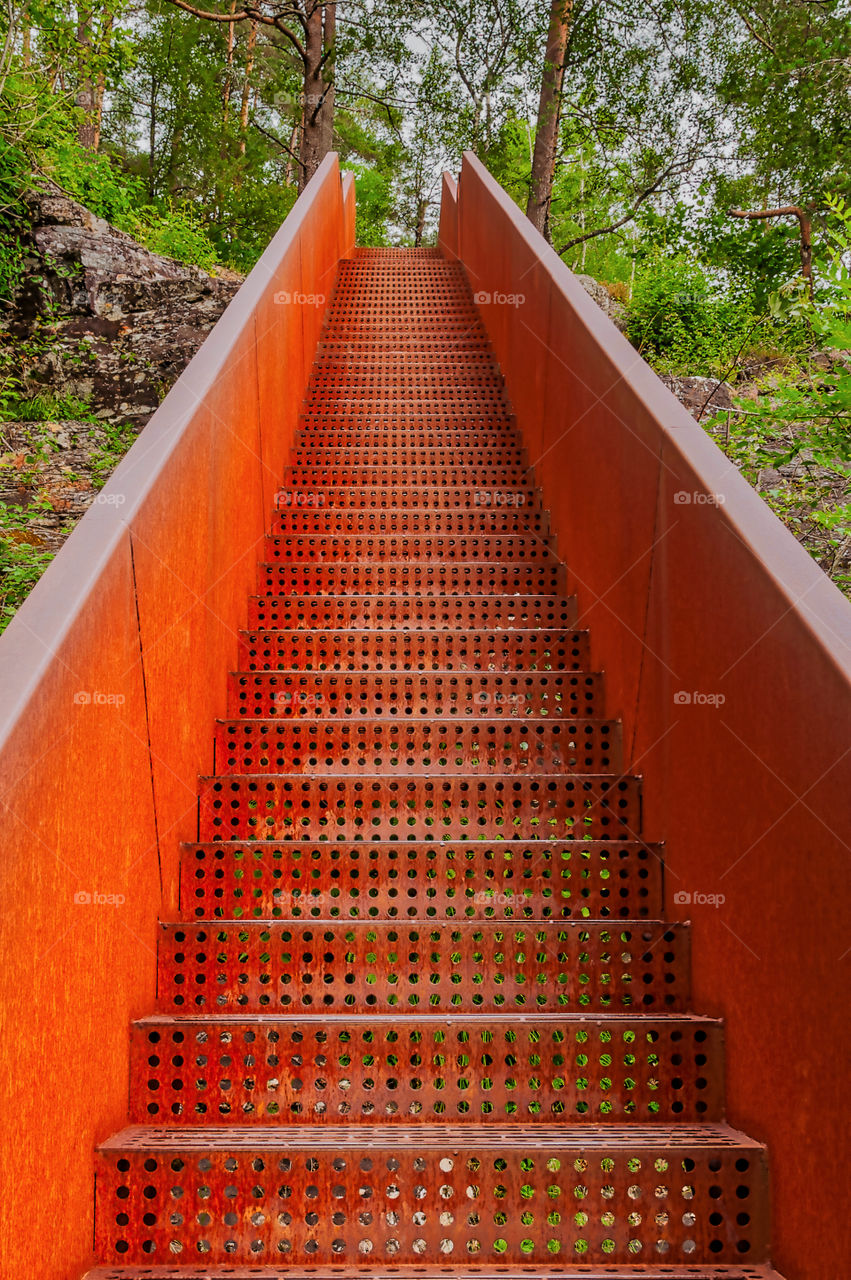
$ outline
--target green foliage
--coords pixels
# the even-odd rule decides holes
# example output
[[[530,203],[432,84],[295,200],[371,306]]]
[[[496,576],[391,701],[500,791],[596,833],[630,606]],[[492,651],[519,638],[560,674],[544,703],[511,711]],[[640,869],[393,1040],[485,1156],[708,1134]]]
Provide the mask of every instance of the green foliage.
[[[11,299],[22,282],[24,276],[25,262],[25,251],[20,237],[11,230],[4,236],[0,226],[0,300],[7,300]]]
[[[747,300],[719,290],[696,261],[684,256],[666,256],[654,251],[641,266],[629,306],[627,333],[634,345],[667,372],[713,375],[723,375],[753,338],[760,322],[755,317]]]
[[[725,450],[753,484],[767,467],[783,478],[763,495],[772,507],[804,543],[839,586],[851,594],[851,576],[848,569],[851,547],[851,371],[846,354],[851,347],[851,206],[838,196],[827,196],[825,203],[835,219],[828,241],[828,261],[814,302],[797,279],[770,298],[771,312],[778,322],[805,323],[821,348],[834,355],[811,357],[790,375],[778,380],[755,401],[737,400],[734,426],[726,435]]]
[[[0,502],[0,633],[4,630],[14,614],[51,561],[54,553],[42,545],[40,540],[29,530],[29,522],[34,512],[32,503],[26,510]],[[40,509],[46,513],[51,509],[47,503],[40,503]]]
[[[389,178],[373,168],[362,165],[348,165],[355,176],[356,200],[356,232],[357,244],[365,246],[379,246],[388,242],[388,222],[393,206],[392,186]]]
[[[120,171],[107,155],[88,152],[70,137],[44,157],[45,168],[49,176],[70,196],[84,205],[98,216],[125,230],[131,225],[136,211],[144,197],[144,187],[139,179]]]
[[[28,397],[10,396],[0,408],[0,415],[4,420],[34,423],[62,421],[95,421],[88,402],[73,396],[55,396],[48,392],[41,392]]]
[[[104,423],[102,428],[105,436],[104,443],[92,453],[93,486],[98,489],[102,488],[120,461],[135,441],[137,433],[130,424],[114,424]]]
[[[160,206],[145,202],[145,186],[140,178],[122,171],[108,155],[87,153],[75,140],[67,140],[48,158],[49,175],[68,194],[96,214],[132,236],[150,250],[209,271],[219,264],[218,255],[198,213],[187,202],[177,203],[165,199]]]
[[[213,271],[219,262],[217,251],[196,211],[185,203],[177,206],[168,204],[163,210],[151,205],[145,205],[134,211],[125,228],[149,250],[167,256],[185,264],[198,266],[207,271]]]
[[[758,200],[754,207],[818,199],[825,188],[848,194],[851,183],[848,152],[851,145],[851,121],[848,110],[851,67],[848,57],[848,5],[834,0],[812,5],[797,0],[754,0],[748,6],[750,28],[745,28],[733,6],[718,16],[719,29],[728,29],[723,59],[715,85],[716,96],[729,113],[732,108],[738,156],[752,176]]]

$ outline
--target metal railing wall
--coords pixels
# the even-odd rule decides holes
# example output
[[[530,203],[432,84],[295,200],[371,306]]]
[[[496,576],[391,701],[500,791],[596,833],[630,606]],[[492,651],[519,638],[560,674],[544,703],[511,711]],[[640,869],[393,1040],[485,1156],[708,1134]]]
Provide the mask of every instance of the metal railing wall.
[[[825,1211],[831,1169],[845,1168],[848,1153],[836,1122],[846,1104],[842,1046],[847,1044],[840,976],[849,959],[847,895],[851,810],[851,606],[590,298],[560,259],[473,155],[466,154],[458,187],[445,182],[438,244],[464,264],[494,346],[580,606],[580,625],[591,626],[594,668],[605,668],[611,711],[622,713],[628,765],[645,775],[645,833],[666,840],[666,916],[693,921],[693,1008],[726,1019],[729,1122],[770,1144],[774,1204],[775,1265],[791,1280],[831,1280],[843,1272],[842,1240]]]
[[[0,805],[3,932],[0,1093],[8,1116],[1,1272],[7,1280],[79,1276],[91,1259],[93,1148],[127,1116],[128,1022],[153,1007],[155,920],[176,910],[178,842],[196,834],[197,775],[212,769],[212,721],[225,707],[226,672],[236,662],[237,640],[272,501],[291,442],[338,262],[354,245],[354,187],[350,174],[341,179],[336,155],[329,155],[224,315],[16,616],[0,642]]]

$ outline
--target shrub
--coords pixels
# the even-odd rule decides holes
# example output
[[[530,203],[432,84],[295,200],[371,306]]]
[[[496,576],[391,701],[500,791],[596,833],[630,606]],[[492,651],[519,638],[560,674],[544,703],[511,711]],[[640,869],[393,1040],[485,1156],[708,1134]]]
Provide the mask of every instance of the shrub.
[[[734,362],[755,328],[755,320],[747,300],[718,290],[697,262],[684,256],[665,256],[654,252],[637,278],[628,312],[627,334],[641,353],[668,372],[714,375],[722,374]]]
[[[186,203],[175,206],[169,205],[164,211],[149,205],[140,208],[129,220],[129,225],[124,227],[148,249],[188,265],[195,265],[207,271],[213,271],[218,264],[218,255],[196,212]]]

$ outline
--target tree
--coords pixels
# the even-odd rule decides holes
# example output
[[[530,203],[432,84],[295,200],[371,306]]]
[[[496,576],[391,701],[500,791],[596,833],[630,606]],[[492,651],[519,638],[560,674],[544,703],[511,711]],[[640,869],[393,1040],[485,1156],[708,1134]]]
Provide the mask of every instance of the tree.
[[[843,193],[851,190],[851,115],[848,108],[851,89],[851,59],[848,52],[848,5],[842,0],[739,0],[728,9],[725,57],[717,81],[717,95],[726,108],[733,111],[738,163],[752,175],[756,203],[764,208],[793,203],[801,206],[821,201],[825,189]]]
[[[812,223],[819,210],[825,210],[825,191],[846,194],[851,190],[851,120],[848,105],[851,88],[851,59],[848,55],[847,5],[829,0],[761,0],[733,4],[731,22],[739,24],[739,38],[730,43],[727,63],[719,85],[721,98],[736,110],[740,161],[749,167],[750,194],[761,209],[729,208],[730,217],[762,222],[790,216],[797,219],[801,274],[813,294]]]
[[[260,25],[272,28],[288,42],[301,67],[302,85],[300,140],[297,159],[298,173],[298,189],[302,190],[333,146],[334,104],[335,99],[333,77],[336,34],[336,0],[292,0],[234,8],[222,13],[198,7],[187,0],[167,0],[175,7],[200,19],[229,26],[247,24],[255,30]]]
[[[552,0],[540,93],[527,211],[527,216],[538,230],[549,238],[549,214],[557,152],[557,145],[565,65],[573,5],[571,0]]]

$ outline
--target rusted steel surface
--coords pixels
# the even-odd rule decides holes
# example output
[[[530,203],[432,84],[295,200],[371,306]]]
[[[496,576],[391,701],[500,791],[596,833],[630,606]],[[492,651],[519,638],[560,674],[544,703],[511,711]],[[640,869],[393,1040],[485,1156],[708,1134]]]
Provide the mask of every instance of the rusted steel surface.
[[[248,631],[225,609],[228,636],[243,665],[225,681],[227,662],[215,644],[216,674],[195,653],[203,637],[190,626],[175,671],[184,684],[198,679],[229,717],[203,729],[177,711],[183,684],[163,695],[167,646],[150,628],[158,617],[183,634],[174,606],[186,584],[153,595],[149,544],[134,557],[150,726],[177,740],[152,779],[194,738],[199,777],[186,804],[197,843],[182,845],[179,904],[157,928],[157,1008],[132,1027],[130,1127],[98,1147],[94,1241],[99,1259],[166,1276],[176,1261],[183,1273],[275,1275],[280,1263],[300,1274],[540,1274],[701,1275],[766,1274],[769,1205],[765,1148],[725,1125],[721,1024],[689,1011],[690,926],[661,919],[662,848],[646,839],[642,778],[624,770],[623,736],[555,553],[549,525],[463,272],[433,250],[367,251],[343,262],[312,378],[306,340],[315,316],[273,352],[256,350],[251,399],[264,440],[254,488],[239,489],[240,467],[212,458],[213,494],[255,498],[275,522],[264,536],[254,512],[250,556],[240,541],[223,595],[251,590],[251,560],[260,557],[261,594],[248,598]],[[295,459],[265,438],[265,424],[294,369],[307,389]],[[300,242],[300,269],[318,274],[326,230],[351,227],[351,184],[314,210],[314,236]],[[234,523],[229,500],[186,536],[194,554]],[[347,440],[358,430],[409,437],[361,457]],[[429,444],[442,431],[465,434],[464,443]],[[175,821],[161,840],[190,833]],[[228,407],[239,421],[236,387]]]
[[[505,626],[509,630],[528,629],[574,628],[578,616],[574,597],[539,597],[524,595],[497,600],[491,597],[425,597],[413,598],[368,595],[357,597],[251,597],[248,606],[248,624],[250,628],[286,629],[303,627],[312,630],[319,628],[374,626],[381,630],[418,631],[425,629],[472,630]]]
[[[379,1019],[374,1016],[340,1018],[263,1017],[232,1019],[151,1017],[135,1023],[131,1039],[130,1122],[138,1124],[400,1123],[614,1123],[627,1118],[645,1122],[714,1122],[723,1118],[723,1039],[719,1022],[675,1015],[663,1018],[479,1015],[460,1018]]]
[[[458,255],[458,221],[457,182],[451,174],[443,172],[442,181],[438,236],[438,246],[443,255],[450,260],[456,259]]]
[[[506,718],[595,716],[602,708],[603,679],[599,674],[583,672],[549,673],[488,672],[358,673],[280,671],[231,673],[228,683],[228,710],[231,715],[258,718],[311,715],[320,706],[324,715],[372,717],[479,716]],[[402,600],[410,622],[430,613],[430,605],[406,598]],[[476,612],[476,603],[467,598],[470,613]],[[324,598],[317,607],[323,611],[328,607]],[[444,612],[451,617],[451,605]]]
[[[381,594],[399,594],[412,598],[453,595],[486,595],[495,591],[510,595],[523,591],[539,595],[557,594],[563,586],[563,571],[560,565],[533,563],[496,564],[484,562],[436,564],[392,563],[380,559],[372,563],[259,564],[257,574],[257,593],[277,598],[287,595],[367,595],[371,587]]]
[[[274,535],[372,536],[389,534],[442,536],[527,534],[540,536],[542,541],[546,540],[548,532],[548,515],[537,506],[527,508],[495,503],[482,503],[472,510],[449,512],[427,508],[402,511],[375,511],[350,508],[337,509],[324,505],[319,511],[310,506],[286,504],[273,515],[272,528]]]
[[[266,538],[265,559],[268,564],[297,565],[301,562],[331,560],[343,562],[352,561],[367,563],[385,560],[427,561],[443,565],[448,559],[481,563],[494,562],[554,562],[555,552],[540,536],[481,536],[473,534],[447,535],[438,534],[433,536],[402,535],[398,536],[360,537],[295,536]]]
[[[847,1137],[838,1140],[834,1118],[847,1104],[837,1045],[848,1046],[837,964],[848,948],[847,892],[824,909],[824,886],[847,886],[847,849],[851,835],[849,724],[851,720],[851,611],[848,604],[590,299],[471,154],[458,184],[459,253],[501,367],[534,472],[568,563],[568,588],[579,595],[582,625],[591,626],[598,663],[606,669],[610,706],[623,709],[625,741],[645,776],[645,822],[667,836],[668,912],[693,921],[695,999],[699,1008],[728,1017],[730,1119],[770,1143],[774,1176],[774,1254],[779,1270],[811,1280],[832,1280],[847,1268],[848,1233],[826,1230],[821,1196],[826,1151],[840,1168],[851,1160]],[[583,502],[577,503],[564,477],[581,475]]]
[[[259,1280],[343,1280],[352,1280],[363,1275],[363,1268],[338,1265],[314,1267],[265,1266],[262,1270],[256,1266],[210,1267],[193,1265],[179,1267],[164,1266],[142,1267],[97,1267],[87,1273],[85,1280]],[[618,1270],[610,1266],[573,1264],[557,1266],[542,1263],[525,1266],[498,1265],[484,1266],[466,1263],[464,1273],[479,1280],[525,1280],[534,1275],[557,1277],[561,1280],[610,1280],[618,1275]],[[632,1267],[632,1274],[645,1280],[783,1280],[768,1266],[709,1265],[697,1267],[686,1264],[682,1266]],[[398,1266],[393,1264],[392,1275],[404,1280],[444,1280],[457,1274],[455,1267],[444,1265]]]
[[[244,671],[266,670],[395,671],[442,671],[590,670],[591,662],[588,632],[560,630],[432,630],[361,629],[354,627],[347,630],[277,630],[240,633],[239,668]]]
[[[472,724],[435,720],[396,723],[366,720],[341,724],[333,722],[243,721],[216,724],[216,768],[219,773],[347,774],[367,770],[383,773],[420,774],[526,774],[564,772],[598,773],[620,770],[620,724],[597,720],[570,721],[544,719],[519,722],[478,719]]]
[[[289,843],[223,841],[183,846],[181,862],[181,902],[184,918],[350,919],[545,919],[580,918],[637,920],[660,917],[662,849],[635,841],[540,841],[360,843]]]
[[[301,921],[225,921],[160,925],[158,944],[158,1005],[162,1011],[327,1012],[509,1011],[607,1010],[682,1011],[688,994],[688,935],[684,926],[645,921],[638,923],[587,921],[534,922],[482,921],[473,922]]]
[[[330,295],[339,258],[349,250],[337,158],[329,157],[233,303],[0,639],[0,777],[4,931],[0,1093],[11,1108],[15,1134],[0,1228],[0,1269],[5,1280],[70,1280],[92,1259],[92,1146],[123,1121],[127,1022],[152,1006],[154,987],[150,943],[157,914],[176,909],[178,838],[194,833],[196,773],[212,766],[211,719],[223,710],[224,672],[233,661],[265,519],[291,443],[325,308],[276,302],[282,292]],[[66,1097],[58,1110],[46,1104],[46,1080],[66,1081]]]
[[[97,1246],[104,1259],[151,1262],[202,1253],[211,1262],[263,1261],[381,1263],[492,1261],[552,1263],[554,1257],[626,1264],[641,1260],[684,1263],[698,1256],[729,1263],[746,1254],[757,1262],[767,1260],[766,1161],[760,1146],[725,1126],[599,1126],[574,1137],[571,1126],[514,1126],[493,1144],[479,1126],[474,1137],[459,1126],[372,1127],[368,1149],[359,1125],[300,1128],[282,1141],[280,1127],[127,1129],[99,1148]]]
[[[497,490],[472,482],[466,485],[420,485],[408,483],[403,478],[393,485],[354,486],[350,484],[315,486],[302,482],[297,490],[289,490],[290,498],[282,500],[292,509],[311,508],[347,509],[379,511],[408,510],[432,510],[449,513],[475,512],[483,509],[524,508],[534,506],[537,494],[531,485],[521,482],[511,485],[500,485]]]
[[[641,827],[641,780],[630,776],[538,774],[533,778],[509,775],[431,778],[383,776],[372,772],[361,781],[352,776],[324,775],[318,770],[314,775],[246,774],[202,777],[200,781],[198,838],[204,840],[240,838],[274,840],[307,838],[336,839],[416,840],[541,839],[564,840],[636,838]]]

